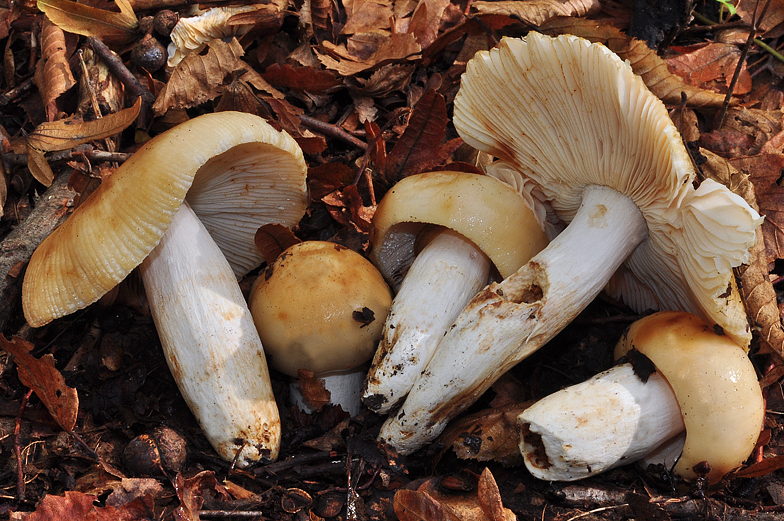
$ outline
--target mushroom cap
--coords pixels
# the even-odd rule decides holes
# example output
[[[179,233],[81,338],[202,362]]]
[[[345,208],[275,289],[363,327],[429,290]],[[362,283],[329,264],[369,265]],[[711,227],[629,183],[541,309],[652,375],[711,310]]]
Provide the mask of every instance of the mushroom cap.
[[[33,328],[92,304],[127,276],[156,246],[186,197],[229,261],[236,275],[241,276],[264,260],[255,248],[254,235],[259,226],[273,222],[291,226],[297,223],[306,209],[306,165],[300,148],[288,134],[277,131],[259,116],[236,112],[219,112],[196,117],[151,139],[114,172],[76,211],[37,248],[30,260],[23,284],[23,308],[26,319]],[[232,220],[222,220],[221,216],[232,216]]]
[[[755,230],[761,221],[759,215],[739,198],[734,199],[726,188],[711,181],[704,181],[699,191],[692,186],[695,176],[690,157],[662,102],[650,93],[631,67],[602,45],[569,34],[552,38],[533,32],[524,39],[504,38],[496,49],[480,52],[469,62],[455,101],[454,123],[461,137],[471,146],[491,154],[536,183],[559,218],[569,224],[580,207],[583,189],[589,185],[609,186],[632,199],[645,217],[650,235],[627,260],[608,286],[611,294],[639,312],[649,309],[685,309],[720,325],[741,344],[748,345],[751,335],[738,298],[725,298],[732,274],[730,270],[719,271],[708,259],[730,259],[725,265],[736,266],[748,259],[748,249],[756,241]],[[704,229],[697,224],[729,222],[723,215],[730,203],[737,204],[732,225],[720,231],[717,226]],[[707,249],[699,252],[700,262],[685,262],[679,258],[698,252],[694,239]],[[686,216],[684,208],[692,208],[700,217]],[[721,207],[713,207],[721,199]]]
[[[547,238],[536,217],[516,190],[493,177],[459,172],[446,171],[419,174],[406,177],[391,188],[379,204],[373,219],[371,259],[391,285],[398,287],[415,257],[415,242],[418,234],[428,224],[440,225],[456,231],[472,242],[487,255],[504,278],[512,274],[547,245]]]
[[[672,311],[656,313],[633,323],[615,347],[615,357],[619,358],[633,347],[647,356],[669,383],[678,401],[686,429],[686,437],[683,452],[674,469],[676,473],[686,479],[692,480],[698,477],[693,467],[704,460],[711,466],[707,478],[712,484],[745,461],[754,449],[764,418],[764,401],[755,370],[744,349],[696,316],[685,312]]]
[[[372,358],[392,301],[390,289],[377,269],[363,256],[341,245],[324,241],[307,241],[290,247],[281,254],[272,266],[271,273],[262,273],[252,288],[249,300],[249,307],[271,366],[279,371],[297,377],[299,369],[306,369],[317,375],[352,369],[368,361]]]

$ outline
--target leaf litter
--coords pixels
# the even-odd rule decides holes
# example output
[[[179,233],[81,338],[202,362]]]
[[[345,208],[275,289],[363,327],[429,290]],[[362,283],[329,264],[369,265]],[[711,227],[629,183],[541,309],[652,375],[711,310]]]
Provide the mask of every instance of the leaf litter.
[[[698,17],[658,54],[643,41],[627,36],[632,9],[608,1],[548,0],[485,2],[426,0],[279,1],[243,9],[219,22],[219,36],[204,36],[204,48],[181,49],[182,62],[153,73],[131,60],[129,50],[150,33],[163,45],[170,43],[168,20],[186,19],[199,13],[176,0],[143,0],[80,4],[63,0],[40,0],[37,4],[0,10],[6,55],[2,94],[3,235],[38,224],[28,217],[48,185],[67,175],[84,197],[126,157],[148,137],[197,114],[217,110],[241,110],[257,114],[292,134],[306,153],[311,201],[305,218],[295,230],[268,227],[257,234],[258,245],[272,258],[298,240],[332,240],[367,254],[373,212],[384,193],[403,177],[434,169],[479,170],[451,124],[452,103],[468,58],[506,36],[521,36],[532,28],[551,35],[570,33],[604,44],[621,56],[669,108],[703,174],[727,185],[767,216],[750,261],[737,274],[755,336],[753,356],[767,393],[769,412],[758,447],[747,465],[714,490],[700,491],[673,483],[667,474],[625,467],[571,486],[536,482],[517,464],[515,415],[532,400],[588,377],[609,363],[609,353],[624,327],[636,318],[612,300],[600,299],[546,347],[513,370],[432,445],[407,459],[374,438],[382,420],[364,409],[355,419],[328,405],[310,416],[292,407],[283,375],[272,374],[284,426],[282,458],[249,470],[238,470],[216,458],[184,405],[167,370],[150,317],[145,310],[132,276],[120,288],[123,298],[108,299],[76,315],[35,331],[25,326],[17,301],[24,257],[3,284],[4,297],[12,312],[0,315],[3,331],[0,384],[6,399],[0,418],[2,453],[15,455],[2,466],[0,516],[15,519],[196,519],[231,516],[231,511],[275,519],[560,519],[587,516],[592,509],[607,518],[664,519],[721,507],[726,519],[761,518],[784,507],[784,486],[777,472],[784,464],[784,403],[779,382],[784,375],[784,332],[781,321],[784,237],[783,194],[782,65],[772,53],[783,37],[784,4],[772,1],[741,73],[722,127],[713,126],[736,69],[757,2],[739,2],[736,17],[727,21],[715,4],[701,4]],[[168,424],[190,448],[186,468],[154,476],[125,477],[131,465],[123,454],[132,441]],[[88,38],[99,38],[111,48],[110,55],[93,46],[103,62],[120,61],[111,71],[126,89],[119,93],[100,80],[76,94],[79,52],[91,50]],[[315,385],[308,393],[313,402],[326,403],[324,390]],[[246,292],[263,269],[241,282]],[[41,41],[40,54],[24,43]]]

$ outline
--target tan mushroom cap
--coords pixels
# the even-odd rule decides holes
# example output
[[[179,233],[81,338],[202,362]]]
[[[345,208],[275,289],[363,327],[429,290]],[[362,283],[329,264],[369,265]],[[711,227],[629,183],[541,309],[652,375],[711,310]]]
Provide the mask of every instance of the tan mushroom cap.
[[[678,401],[686,429],[686,437],[683,452],[674,469],[677,474],[689,480],[698,478],[693,467],[704,460],[710,465],[709,482],[714,483],[727,473],[741,465],[754,449],[764,418],[764,402],[755,371],[745,351],[728,337],[718,333],[697,316],[683,312],[660,312],[636,321],[629,329],[615,348],[615,357],[619,358],[633,347],[648,357],[669,383]]]
[[[318,375],[353,369],[370,360],[374,352],[391,305],[392,295],[384,279],[370,261],[352,250],[334,243],[323,241],[308,241],[292,246],[282,253],[272,266],[272,274],[262,273],[252,288],[249,300],[249,307],[271,366],[279,371],[297,377],[299,369],[306,369]]]
[[[727,195],[730,191],[712,181],[704,181],[699,189],[693,188],[694,171],[686,149],[662,102],[648,91],[641,79],[632,72],[631,67],[602,45],[569,35],[552,38],[533,32],[524,39],[504,38],[495,50],[479,52],[467,66],[455,104],[454,126],[469,145],[495,156],[509,167],[534,181],[561,220],[569,224],[580,206],[583,189],[590,185],[608,186],[629,197],[637,205],[647,222],[649,237],[634,251],[609,284],[610,293],[640,313],[648,309],[685,309],[716,323],[741,344],[747,347],[751,336],[739,298],[725,296],[733,275],[727,266],[736,266],[748,260],[748,248],[755,243],[755,230],[762,219],[744,203],[730,211],[732,205],[742,202]],[[731,226],[700,226],[705,223],[729,223],[732,218]],[[696,253],[699,259],[694,262],[682,260]],[[711,265],[709,259],[728,259]]]
[[[471,241],[487,255],[504,278],[511,274],[547,245],[547,239],[535,216],[515,189],[493,177],[459,172],[446,171],[420,174],[407,177],[393,186],[379,204],[373,219],[371,259],[388,281],[398,287],[415,256],[415,242],[418,234],[426,224],[440,225],[455,231]]]
[[[260,225],[273,222],[291,226],[297,223],[306,209],[306,167],[302,153],[295,141],[286,133],[277,131],[264,120],[254,115],[236,112],[220,112],[200,116],[158,135],[143,146],[110,177],[53,233],[34,251],[23,284],[23,306],[25,317],[31,326],[38,327],[93,303],[127,276],[157,245],[186,196],[239,277],[263,259],[255,250],[253,235]],[[216,224],[213,216],[242,213],[252,208],[254,212],[227,224]]]

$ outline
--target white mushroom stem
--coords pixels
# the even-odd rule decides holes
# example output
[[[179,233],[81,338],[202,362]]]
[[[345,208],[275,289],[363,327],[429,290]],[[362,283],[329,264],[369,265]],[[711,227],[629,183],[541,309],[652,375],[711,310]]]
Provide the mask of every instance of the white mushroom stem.
[[[329,404],[339,406],[353,417],[359,413],[362,405],[361,396],[363,383],[367,372],[367,363],[353,369],[316,376],[315,378],[323,383],[324,387],[330,394]],[[290,392],[292,401],[303,411],[309,414],[316,412],[317,408],[307,401],[303,395],[298,379],[290,383]]]
[[[394,300],[384,327],[383,335],[368,373],[363,399],[370,409],[383,414],[396,407],[407,394],[433,355],[439,343],[448,329],[468,302],[488,282],[491,263],[487,256],[469,240],[457,233],[444,228],[423,248],[410,267]]]
[[[610,188],[590,184],[584,189],[581,205],[570,225],[543,250],[515,273],[500,283],[492,284],[477,294],[458,317],[396,415],[389,418],[378,435],[404,454],[411,453],[436,437],[451,419],[477,400],[502,374],[542,346],[578,315],[597,295],[622,263],[647,236],[646,220],[632,200]]]
[[[187,204],[182,204],[159,244],[141,265],[142,278],[152,313],[168,365],[188,406],[200,424],[207,438],[222,458],[232,461],[240,450],[237,465],[244,466],[263,457],[274,459],[278,456],[281,427],[277,408],[272,391],[264,352],[249,311],[231,267],[205,228]]]
[[[520,448],[527,467],[533,476],[545,480],[574,481],[639,460],[685,429],[677,400],[666,379],[656,371],[644,383],[635,373],[631,364],[622,364],[597,375],[585,382],[565,388],[538,401],[518,416],[518,426],[520,430]]]

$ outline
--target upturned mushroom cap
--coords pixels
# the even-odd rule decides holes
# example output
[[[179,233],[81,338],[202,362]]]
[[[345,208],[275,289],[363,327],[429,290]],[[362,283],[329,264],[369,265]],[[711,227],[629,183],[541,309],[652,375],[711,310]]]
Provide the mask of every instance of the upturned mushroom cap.
[[[157,136],[144,145],[110,177],[53,233],[34,251],[23,284],[23,306],[25,316],[31,326],[37,327],[91,304],[125,278],[156,246],[186,197],[229,261],[236,275],[240,276],[261,263],[253,238],[258,226],[272,222],[292,226],[298,222],[306,208],[306,167],[301,150],[288,134],[276,131],[260,117],[240,112],[222,112],[202,115]],[[228,215],[234,216],[229,222],[220,218]]]
[[[547,245],[547,239],[539,223],[520,195],[511,187],[493,177],[459,172],[444,171],[419,174],[405,178],[392,187],[379,204],[373,220],[371,260],[393,286],[398,287],[415,256],[416,237],[426,224],[439,225],[454,230],[471,241],[490,258],[502,277],[507,277]]]
[[[249,307],[271,366],[281,372],[296,377],[299,369],[305,369],[319,375],[355,368],[372,358],[391,304],[391,292],[377,269],[366,259],[354,251],[334,243],[322,241],[308,241],[290,247],[280,255],[273,265],[271,273],[262,273],[250,292]]]
[[[632,72],[631,67],[605,47],[571,35],[552,38],[531,32],[524,40],[504,38],[496,49],[478,53],[469,63],[455,102],[454,124],[463,139],[472,146],[494,156],[536,183],[562,221],[570,223],[580,206],[584,188],[591,185],[608,186],[633,200],[647,221],[648,237],[631,255],[610,283],[610,291],[640,313],[647,309],[686,309],[720,325],[733,338],[746,347],[751,336],[740,301],[732,291],[730,267],[746,262],[761,217],[750,208],[731,195],[725,187],[705,180],[696,192],[692,184],[695,177],[690,158],[662,102],[648,92],[642,80]]]
[[[669,383],[678,401],[686,429],[686,437],[683,452],[674,469],[677,474],[691,481],[700,475],[693,468],[701,462],[707,462],[710,468],[706,476],[711,483],[717,482],[724,475],[742,464],[752,452],[758,438],[764,417],[764,402],[755,371],[745,351],[728,337],[718,333],[697,316],[683,312],[660,312],[644,318],[631,325],[616,347],[615,354],[617,359],[633,348],[647,356]]]

